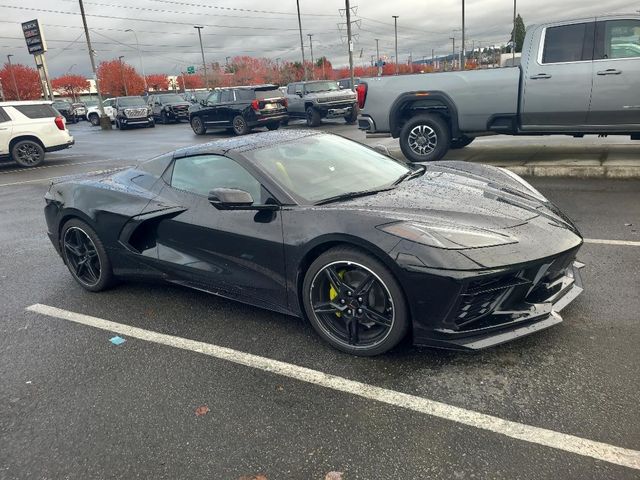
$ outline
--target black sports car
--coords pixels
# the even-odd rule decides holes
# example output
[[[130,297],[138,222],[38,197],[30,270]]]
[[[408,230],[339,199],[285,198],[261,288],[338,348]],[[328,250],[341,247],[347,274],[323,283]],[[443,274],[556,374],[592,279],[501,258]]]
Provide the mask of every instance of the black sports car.
[[[480,349],[544,329],[563,321],[557,313],[583,290],[575,257],[583,241],[577,229],[555,206],[521,178],[504,169],[462,162],[441,162],[423,166],[404,164],[368,147],[335,135],[299,130],[268,132],[176,150],[117,173],[79,176],[52,184],[46,196],[45,213],[50,239],[78,283],[91,292],[108,288],[116,278],[160,279],[288,314],[306,317],[321,336],[337,348],[356,355],[374,355],[387,351],[410,333],[415,344],[458,349]]]

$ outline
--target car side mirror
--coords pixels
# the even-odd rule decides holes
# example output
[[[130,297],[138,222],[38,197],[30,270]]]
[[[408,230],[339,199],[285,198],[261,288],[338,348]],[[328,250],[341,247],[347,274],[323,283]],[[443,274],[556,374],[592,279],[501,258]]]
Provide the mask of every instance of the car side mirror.
[[[303,97],[303,95],[302,91],[296,91],[295,93],[301,98]]]
[[[279,206],[274,204],[260,205],[254,205],[254,201],[250,193],[240,189],[222,188],[217,188],[210,191],[208,197],[209,202],[216,208],[220,210],[278,210]]]

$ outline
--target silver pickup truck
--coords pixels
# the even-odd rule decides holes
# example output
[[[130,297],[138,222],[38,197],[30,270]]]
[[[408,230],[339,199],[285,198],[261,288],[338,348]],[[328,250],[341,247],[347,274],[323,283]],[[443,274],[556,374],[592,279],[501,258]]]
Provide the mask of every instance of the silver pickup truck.
[[[476,136],[494,133],[514,135],[543,135],[560,134],[581,137],[587,134],[612,135],[630,135],[633,140],[640,140],[640,15],[617,15],[544,24],[527,29],[520,66],[496,69],[371,78],[363,79],[357,88],[359,106],[358,127],[370,134],[389,134],[399,140],[403,154],[411,161],[429,161],[441,159],[449,149],[462,148],[471,143]]]

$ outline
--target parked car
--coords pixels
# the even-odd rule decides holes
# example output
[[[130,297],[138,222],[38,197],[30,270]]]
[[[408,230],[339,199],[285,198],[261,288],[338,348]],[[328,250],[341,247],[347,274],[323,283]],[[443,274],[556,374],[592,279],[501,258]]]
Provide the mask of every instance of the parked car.
[[[78,119],[74,110],[73,105],[69,101],[63,100],[55,100],[52,105],[66,120],[69,123],[77,123]]]
[[[186,94],[190,102],[196,104],[200,104],[205,101],[211,92],[210,90],[197,90],[199,91],[195,91],[187,92]]]
[[[34,167],[39,165],[45,160],[45,153],[70,148],[74,143],[74,139],[67,130],[64,117],[52,106],[51,102],[35,101],[11,101],[7,102],[0,102],[0,159],[7,160],[12,160],[24,167]]]
[[[169,93],[167,94],[153,94],[149,96],[148,101],[149,106],[152,110],[154,119],[159,120],[161,123],[166,124],[170,122],[179,122],[182,120],[189,120],[189,114],[188,110],[191,103],[179,95],[174,93]]]
[[[281,121],[288,119],[287,108],[287,101],[276,85],[265,85],[236,87],[214,90],[201,105],[193,105],[190,109],[190,122],[193,130],[196,134],[201,135],[211,128],[223,128],[228,129],[237,135],[243,135],[249,133],[252,128],[265,126],[270,130],[275,130],[279,128]]]
[[[354,85],[352,85],[351,80],[350,78],[346,78],[338,80],[338,82],[340,89],[350,89],[355,91],[355,89],[360,82],[360,78],[358,77],[354,77]]]
[[[630,135],[632,139],[640,139],[640,15],[617,15],[543,24],[527,29],[520,65],[516,67],[419,75],[388,76],[366,79],[357,87],[361,112],[358,119],[359,127],[368,133],[387,134],[399,139],[400,146],[406,158],[415,161],[429,161],[441,159],[449,149],[463,148],[471,143],[476,136],[489,133],[515,135],[567,135],[581,137],[587,134],[610,135]],[[628,48],[630,42],[638,48]]]
[[[127,96],[125,97],[116,97],[114,102],[115,124],[116,128],[123,130],[133,126],[155,127],[155,123],[151,109],[146,103],[144,99],[140,96]]]
[[[73,110],[76,117],[76,118],[86,120],[87,108],[85,104],[81,102],[75,102],[77,103],[72,103]]]
[[[112,123],[115,121],[115,98],[108,98],[103,100],[102,104],[106,117],[107,115]],[[93,126],[100,126],[100,114],[98,105],[87,107],[87,118]]]
[[[109,288],[118,279],[154,279],[192,288],[291,315],[306,317],[322,339],[348,354],[368,356],[387,352],[408,335],[415,344],[459,350],[479,350],[529,335],[563,322],[558,313],[584,291],[576,257],[583,242],[579,231],[560,210],[523,179],[503,168],[460,162],[448,162],[419,166],[397,161],[362,144],[323,132],[294,129],[281,132],[268,132],[187,147],[115,173],[93,174],[54,181],[45,195],[45,217],[50,240],[78,285],[94,293]]]
[[[322,118],[344,118],[348,124],[356,123],[357,111],[356,94],[350,90],[341,90],[337,82],[328,80],[318,80],[320,81],[298,82],[292,83],[287,86],[288,111],[291,118],[305,118],[309,127],[319,126]]]

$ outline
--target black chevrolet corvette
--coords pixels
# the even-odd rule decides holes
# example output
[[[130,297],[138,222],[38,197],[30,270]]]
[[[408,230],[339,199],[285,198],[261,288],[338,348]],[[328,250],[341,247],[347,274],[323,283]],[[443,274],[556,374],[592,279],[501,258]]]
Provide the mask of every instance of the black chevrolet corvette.
[[[339,349],[357,355],[375,355],[389,350],[408,334],[419,345],[473,350],[499,344],[546,328],[563,321],[557,313],[582,291],[576,254],[583,241],[579,232],[567,217],[524,180],[504,169],[461,162],[440,162],[426,166],[407,165],[370,148],[338,136],[301,130],[255,134],[177,150],[116,173],[78,176],[52,183],[46,195],[45,213],[50,239],[77,282],[87,290],[99,292],[120,279],[157,279],[202,290],[283,313],[307,318],[320,336]]]

